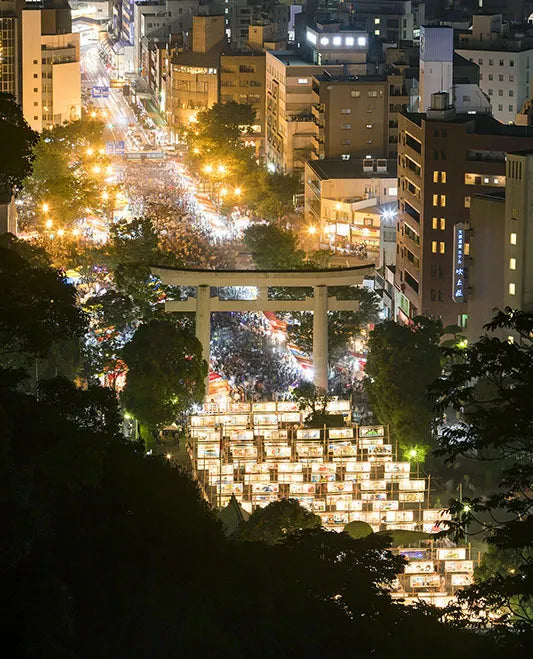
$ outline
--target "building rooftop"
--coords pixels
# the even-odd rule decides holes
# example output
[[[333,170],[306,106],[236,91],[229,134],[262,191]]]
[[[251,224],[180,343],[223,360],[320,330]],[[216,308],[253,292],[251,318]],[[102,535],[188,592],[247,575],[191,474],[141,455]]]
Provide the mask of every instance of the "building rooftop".
[[[440,119],[436,117],[427,117],[427,113],[413,113],[407,112],[403,114],[419,126],[422,126],[422,121],[426,121],[453,124],[462,124],[471,123],[473,127],[466,132],[484,135],[495,135],[523,137],[533,137],[533,130],[527,126],[520,126],[509,124],[504,124],[487,114],[470,114],[460,113],[444,119]]]
[[[351,84],[359,82],[361,83],[370,82],[387,82],[387,76],[373,75],[347,75],[343,74],[337,75],[331,75],[327,73],[322,74],[315,74],[314,76],[318,81],[331,82],[337,82]]]
[[[217,68],[219,64],[219,57],[224,44],[221,42],[205,53],[201,52],[187,51],[175,54],[172,60],[172,64],[184,66],[192,66]]]
[[[267,51],[270,55],[274,57],[284,64],[288,66],[308,66],[313,65],[309,62],[304,60],[299,52],[292,50],[285,50],[281,51]]]
[[[387,160],[387,171],[363,171],[363,162],[369,162],[369,160],[357,159],[344,160],[340,159],[324,159],[308,161],[308,165],[316,174],[321,180],[330,179],[338,179],[365,178],[369,179],[376,178],[380,178],[389,179],[397,177],[397,164],[396,160]]]

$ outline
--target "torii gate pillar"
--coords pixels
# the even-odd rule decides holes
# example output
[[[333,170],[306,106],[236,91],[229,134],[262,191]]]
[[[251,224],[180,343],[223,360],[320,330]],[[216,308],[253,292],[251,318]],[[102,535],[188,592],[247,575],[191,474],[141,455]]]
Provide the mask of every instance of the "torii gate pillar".
[[[328,305],[328,289],[326,285],[314,286],[313,330],[313,380],[316,388],[323,392],[327,393],[328,389],[328,319],[327,315]]]
[[[210,358],[211,311],[210,304],[210,287],[206,285],[198,285],[196,291],[196,305],[195,328],[195,334],[202,347],[202,356],[209,368]],[[207,397],[209,390],[209,378],[207,374],[205,384],[206,390],[205,394]]]

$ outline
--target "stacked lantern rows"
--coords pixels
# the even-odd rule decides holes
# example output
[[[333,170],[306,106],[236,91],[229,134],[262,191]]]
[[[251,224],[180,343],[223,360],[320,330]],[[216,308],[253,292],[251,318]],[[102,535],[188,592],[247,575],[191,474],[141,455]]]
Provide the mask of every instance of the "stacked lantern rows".
[[[459,589],[473,582],[474,561],[470,559],[470,547],[429,547],[420,549],[404,548],[395,550],[408,560],[403,574],[398,575],[393,585],[392,598],[401,599],[407,604],[412,604],[419,600],[423,600],[438,606],[446,606],[453,598],[454,593]]]
[[[190,453],[196,475],[212,504],[219,507],[227,504],[232,494],[248,512],[283,497],[296,498],[301,504],[321,517],[324,526],[341,531],[346,523],[356,520],[365,521],[375,530],[395,529],[437,531],[436,523],[441,517],[442,511],[428,509],[426,479],[411,477],[411,463],[396,460],[396,448],[389,440],[384,426],[365,426],[310,429],[301,427],[310,410],[300,410],[294,401],[230,404],[224,409],[210,405],[204,407],[203,413],[192,416],[190,420]],[[350,411],[350,401],[332,400],[327,412],[343,416],[346,422]]]

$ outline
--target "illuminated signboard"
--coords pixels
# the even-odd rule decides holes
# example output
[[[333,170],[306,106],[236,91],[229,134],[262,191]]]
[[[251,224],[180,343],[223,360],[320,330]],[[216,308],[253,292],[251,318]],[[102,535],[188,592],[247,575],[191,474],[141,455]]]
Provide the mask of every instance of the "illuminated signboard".
[[[453,263],[453,284],[452,295],[455,302],[461,303],[465,301],[465,267],[464,263],[465,255],[464,251],[465,245],[465,228],[463,223],[454,224]]]

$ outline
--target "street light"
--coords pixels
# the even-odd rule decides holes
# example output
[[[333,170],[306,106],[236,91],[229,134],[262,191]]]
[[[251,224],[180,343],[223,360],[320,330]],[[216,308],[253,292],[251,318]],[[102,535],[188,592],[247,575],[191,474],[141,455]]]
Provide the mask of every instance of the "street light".
[[[240,196],[242,192],[241,188],[237,187],[236,189],[235,187],[234,193],[236,196]]]
[[[49,229],[52,227],[53,223],[54,222],[50,219],[48,219],[45,224],[46,228]]]
[[[218,172],[221,174],[225,173],[226,169],[224,165],[223,164],[219,164],[217,170],[218,168]]]
[[[59,229],[57,233],[57,234],[59,237],[63,237],[65,232],[64,233],[64,229]]]
[[[92,168],[93,173],[98,174],[102,171],[101,170],[100,166],[96,165]]]
[[[89,155],[89,156],[93,155],[94,151],[95,150],[91,147],[88,147],[86,151],[87,155]]]
[[[314,225],[310,225],[307,230],[310,235],[315,235],[317,230],[315,226]]]
[[[42,205],[42,209],[46,214],[49,210],[49,205],[47,203],[43,203]]]
[[[212,173],[213,169],[212,165],[208,165],[210,164],[204,166],[204,171],[207,173]]]

